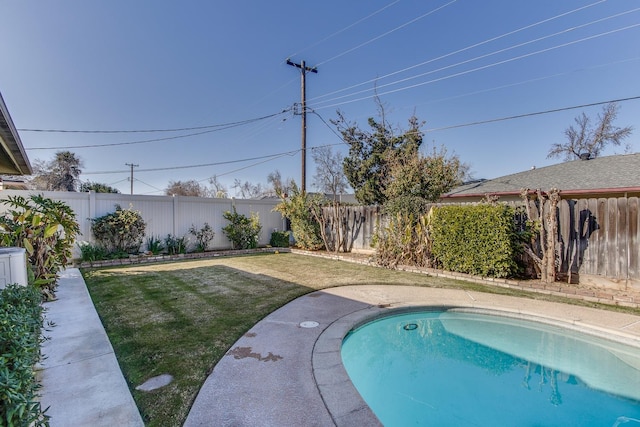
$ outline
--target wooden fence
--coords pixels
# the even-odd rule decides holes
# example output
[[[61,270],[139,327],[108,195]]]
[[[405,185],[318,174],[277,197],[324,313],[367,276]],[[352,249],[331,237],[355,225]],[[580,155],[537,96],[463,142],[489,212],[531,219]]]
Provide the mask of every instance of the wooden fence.
[[[48,198],[65,202],[74,210],[81,232],[78,240],[94,243],[90,220],[115,211],[115,206],[119,205],[124,209],[133,209],[139,211],[146,224],[146,237],[154,236],[163,239],[169,234],[176,237],[190,236],[189,229],[192,225],[199,230],[206,222],[213,228],[215,235],[210,245],[210,249],[231,249],[231,243],[222,232],[222,228],[229,223],[223,218],[223,213],[235,207],[238,213],[248,216],[253,213],[258,213],[262,229],[259,239],[259,245],[269,244],[272,230],[284,230],[285,223],[281,214],[272,210],[279,201],[267,200],[224,199],[174,196],[151,196],[99,193],[91,192],[82,193],[76,192],[53,192],[14,190],[2,190],[0,194],[0,200],[17,195],[27,197],[31,194],[40,194]],[[0,215],[9,208],[0,202]],[[74,256],[79,256],[79,250],[75,247]]]
[[[560,201],[558,208],[558,247],[556,248],[561,276],[568,276],[570,271],[574,279],[578,278],[580,283],[622,289],[633,288],[640,291],[640,202],[638,197],[620,197],[616,198],[569,199]],[[358,215],[361,219],[358,232],[354,237],[353,251],[373,251],[371,244],[377,226],[386,220],[378,207],[360,207],[348,207],[349,216]]]

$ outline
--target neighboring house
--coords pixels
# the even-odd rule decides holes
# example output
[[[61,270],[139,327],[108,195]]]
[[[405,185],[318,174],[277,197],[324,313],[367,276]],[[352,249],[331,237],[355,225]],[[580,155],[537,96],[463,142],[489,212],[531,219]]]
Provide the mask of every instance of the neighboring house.
[[[640,153],[632,154],[607,156],[588,160],[576,160],[538,168],[514,174],[487,180],[481,180],[469,183],[456,188],[442,196],[441,202],[476,202],[482,200],[486,195],[499,196],[499,201],[511,201],[520,200],[520,193],[523,188],[546,191],[552,188],[559,188],[562,199],[569,199],[623,197],[640,196]]]
[[[1,94],[0,95],[0,174],[5,175],[32,175],[32,169],[17,131],[8,111]]]
[[[6,175],[2,175],[4,176],[0,176],[0,190],[29,190],[29,185],[25,180],[20,178],[16,178],[16,176]]]

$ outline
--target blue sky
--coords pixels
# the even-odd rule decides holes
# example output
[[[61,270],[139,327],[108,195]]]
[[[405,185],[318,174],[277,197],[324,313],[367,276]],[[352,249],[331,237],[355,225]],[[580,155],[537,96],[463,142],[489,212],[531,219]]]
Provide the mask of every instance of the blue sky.
[[[377,114],[372,94],[375,85],[392,123],[403,128],[413,113],[426,122],[425,148],[443,145],[470,165],[474,178],[492,178],[559,162],[545,157],[552,143],[564,141],[563,131],[583,112],[595,118],[602,105],[464,127],[441,129],[475,122],[640,96],[640,0],[511,0],[436,0],[300,1],[286,0],[202,1],[114,0],[107,2],[68,0],[45,2],[26,0],[2,4],[0,88],[17,129],[100,130],[162,130],[236,123],[233,127],[150,133],[66,133],[19,131],[30,161],[51,159],[59,149],[74,151],[84,164],[82,179],[106,183],[129,193],[129,164],[134,164],[134,193],[162,195],[169,181],[196,179],[204,184],[214,174],[231,189],[234,180],[265,184],[268,173],[278,169],[283,176],[300,180],[300,116],[293,114],[292,106],[300,101],[300,72],[286,63],[286,58],[319,68],[317,74],[307,74],[308,147],[334,144],[334,151],[348,152],[329,124],[339,108],[348,119],[366,127],[366,119]],[[640,150],[640,99],[621,102],[617,125],[636,128],[630,140],[633,153]],[[315,166],[308,155],[307,186],[311,188]],[[199,135],[142,143],[137,142],[193,134]],[[609,149],[605,154],[622,153],[622,149]]]

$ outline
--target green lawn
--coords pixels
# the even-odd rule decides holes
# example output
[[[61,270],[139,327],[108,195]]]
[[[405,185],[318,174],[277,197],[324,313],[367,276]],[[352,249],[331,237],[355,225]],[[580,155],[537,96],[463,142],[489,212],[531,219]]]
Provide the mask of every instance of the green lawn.
[[[113,346],[123,372],[146,424],[152,426],[181,426],[202,384],[215,365],[238,338],[266,315],[297,297],[312,291],[336,286],[366,284],[406,285],[459,288],[558,300],[550,297],[411,273],[389,270],[340,261],[294,254],[263,254],[250,256],[224,257],[178,262],[82,270],[83,275],[98,312]],[[150,392],[140,392],[133,389],[151,377],[165,373],[173,375],[175,379],[169,386]]]

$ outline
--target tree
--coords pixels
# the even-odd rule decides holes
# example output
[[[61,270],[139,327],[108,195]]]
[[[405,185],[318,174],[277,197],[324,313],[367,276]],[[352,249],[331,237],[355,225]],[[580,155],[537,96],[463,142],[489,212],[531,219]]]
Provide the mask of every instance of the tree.
[[[616,103],[609,103],[603,107],[602,113],[598,115],[598,120],[594,128],[591,124],[591,120],[586,114],[582,113],[582,115],[575,118],[575,127],[572,125],[564,131],[567,141],[563,144],[558,143],[553,144],[548,154],[547,158],[558,157],[564,157],[564,161],[568,161],[578,159],[583,155],[588,155],[588,158],[595,158],[600,155],[607,145],[611,144],[615,146],[620,146],[623,140],[630,136],[632,132],[632,127],[628,127],[621,128],[614,126],[613,123],[617,117],[618,107]],[[631,148],[627,144],[624,149],[627,151]]]
[[[388,160],[389,164],[389,174],[391,178],[384,190],[384,194],[387,200],[385,204],[385,211],[395,214],[399,213],[412,214],[415,219],[426,213],[429,203],[437,201],[442,194],[461,184],[468,173],[468,166],[460,161],[458,155],[448,155],[445,146],[438,149],[434,147],[430,155],[423,155],[418,151],[408,151],[392,153],[392,158]]]
[[[216,175],[214,175],[209,179],[209,183],[211,186],[211,192],[213,197],[218,198],[227,198],[228,196],[228,192],[227,188],[223,184],[219,182]]]
[[[339,153],[333,153],[331,147],[327,146],[317,147],[312,149],[312,157],[316,165],[316,173],[314,176],[314,185],[322,192],[332,194],[335,202],[337,195],[344,193],[348,185],[342,164],[344,159]]]
[[[287,194],[291,192],[293,180],[291,179],[283,180],[282,176],[279,170],[276,170],[268,174],[267,181],[271,188],[269,192],[276,196],[281,198],[285,198]]]
[[[205,186],[201,185],[198,181],[194,180],[190,180],[186,181],[169,181],[169,185],[165,190],[165,195],[176,196],[182,196],[205,197],[210,197],[210,190]]]
[[[34,178],[30,181],[33,189],[49,191],[76,191],[79,184],[79,177],[81,173],[82,161],[73,153],[69,151],[60,151],[55,154],[54,159],[48,162],[42,161],[36,161],[34,164]]]
[[[119,190],[106,184],[95,182],[88,181],[81,183],[79,191],[82,192],[86,192],[93,191],[97,193],[120,193]]]
[[[261,197],[265,195],[266,191],[262,184],[254,184],[247,181],[243,182],[235,178],[233,187],[240,196],[240,198],[247,199],[256,199]]]
[[[344,141],[350,146],[348,155],[343,162],[344,173],[355,192],[356,197],[359,202],[365,204],[382,204],[386,203],[385,189],[389,181],[390,159],[392,159],[392,153],[406,151],[417,151],[424,140],[420,128],[422,124],[415,116],[409,117],[409,129],[405,132],[393,128],[386,119],[384,108],[376,97],[380,118],[379,122],[372,118],[367,119],[370,131],[361,130],[356,124],[348,122],[342,113],[338,111],[338,119],[331,121],[342,135]]]

